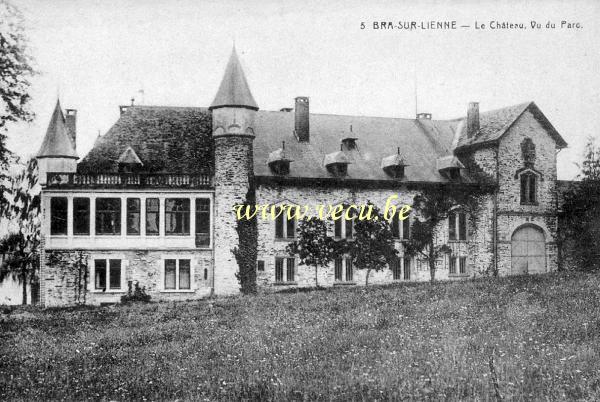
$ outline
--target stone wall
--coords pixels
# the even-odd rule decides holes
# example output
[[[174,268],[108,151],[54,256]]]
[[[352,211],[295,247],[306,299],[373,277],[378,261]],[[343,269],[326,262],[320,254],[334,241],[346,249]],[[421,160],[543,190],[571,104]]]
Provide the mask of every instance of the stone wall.
[[[397,206],[411,205],[415,192],[401,185],[398,189],[375,189],[371,190],[355,188],[312,187],[268,185],[261,185],[257,190],[257,204],[294,204],[311,206],[348,203],[358,205],[365,204],[369,201],[380,207],[382,213],[388,197],[395,194],[399,197],[392,202]],[[468,222],[468,241],[458,241],[448,242],[448,225],[447,220],[437,228],[436,235],[437,243],[449,243],[456,256],[467,256],[467,276],[474,276],[484,274],[493,259],[491,208],[492,206],[491,197],[487,196],[480,201],[477,215],[471,216]],[[285,257],[289,255],[284,251],[290,240],[275,239],[275,223],[271,220],[258,219],[258,260],[264,261],[265,271],[257,273],[257,281],[261,287],[273,288],[287,287],[291,285],[275,284],[275,257]],[[290,286],[306,287],[315,285],[314,267],[296,266],[296,282]],[[426,261],[416,258],[412,260],[411,281],[425,281],[430,279],[429,269]],[[318,269],[318,285],[329,286],[335,285],[333,263],[328,267]],[[383,271],[370,273],[369,283],[389,283],[394,281],[390,268]],[[449,279],[448,268],[449,264],[448,257],[444,256],[437,263],[436,279]],[[354,284],[365,284],[366,271],[354,270]],[[401,243],[397,240],[396,247],[402,256],[403,252]],[[330,236],[333,236],[333,224],[329,223]]]
[[[138,282],[140,286],[146,287],[147,292],[152,296],[152,300],[182,300],[203,298],[210,295],[212,282],[212,254],[211,250],[201,251],[179,250],[159,251],[136,250],[102,251],[47,250],[44,254],[40,281],[42,282],[41,291],[42,302],[46,307],[79,304],[94,304],[119,302],[122,295],[126,294],[128,281]],[[182,258],[191,259],[192,278],[190,291],[164,291],[163,260],[167,258]],[[121,287],[120,291],[98,291],[94,289],[93,270],[93,262],[96,258],[101,259],[106,258],[121,259],[122,268]],[[87,285],[84,272],[79,270],[75,265],[80,253],[87,261]]]

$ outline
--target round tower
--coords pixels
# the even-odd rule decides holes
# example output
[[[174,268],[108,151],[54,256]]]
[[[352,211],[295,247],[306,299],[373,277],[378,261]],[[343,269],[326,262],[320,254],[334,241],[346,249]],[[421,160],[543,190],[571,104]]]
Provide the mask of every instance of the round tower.
[[[214,177],[215,193],[214,250],[214,294],[237,294],[240,288],[235,274],[238,270],[238,264],[231,250],[240,243],[236,229],[237,221],[234,206],[244,203],[249,190],[254,186],[253,146],[255,117],[258,107],[251,93],[234,47],[227,65],[224,76],[214,100],[209,109],[212,113],[212,123],[214,147],[215,169]]]
[[[68,114],[66,120],[63,113],[58,99],[56,105],[48,126],[47,131],[39,151],[36,156],[38,165],[39,181],[40,185],[46,185],[48,172],[67,173],[76,173],[78,156],[76,150],[76,140],[75,125],[76,111],[72,109],[67,110]]]

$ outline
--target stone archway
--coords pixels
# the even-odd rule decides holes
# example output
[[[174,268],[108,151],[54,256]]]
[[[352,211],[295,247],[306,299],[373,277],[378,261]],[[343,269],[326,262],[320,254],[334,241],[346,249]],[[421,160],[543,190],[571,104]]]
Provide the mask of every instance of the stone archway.
[[[513,234],[511,240],[511,274],[514,275],[530,273],[542,273],[547,271],[546,266],[546,261],[545,238],[543,231],[540,227],[531,224],[527,224],[516,229]]]

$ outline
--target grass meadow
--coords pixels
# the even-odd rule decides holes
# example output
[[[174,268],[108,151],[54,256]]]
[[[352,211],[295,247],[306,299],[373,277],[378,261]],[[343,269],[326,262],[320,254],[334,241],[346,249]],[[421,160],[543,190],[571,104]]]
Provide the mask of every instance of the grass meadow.
[[[171,303],[62,309],[6,308],[0,316],[0,399],[203,400],[498,400],[600,400],[600,276],[562,273],[537,276],[481,279],[461,282],[404,284],[348,288]]]

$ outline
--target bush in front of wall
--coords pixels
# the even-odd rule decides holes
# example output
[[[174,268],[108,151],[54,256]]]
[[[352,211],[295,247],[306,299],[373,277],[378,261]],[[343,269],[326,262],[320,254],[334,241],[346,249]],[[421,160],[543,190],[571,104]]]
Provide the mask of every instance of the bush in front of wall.
[[[126,304],[132,302],[142,302],[146,303],[151,300],[151,296],[146,293],[145,287],[140,287],[137,281],[133,287],[132,285],[132,281],[128,281],[128,289],[127,294],[121,297],[121,303]]]

